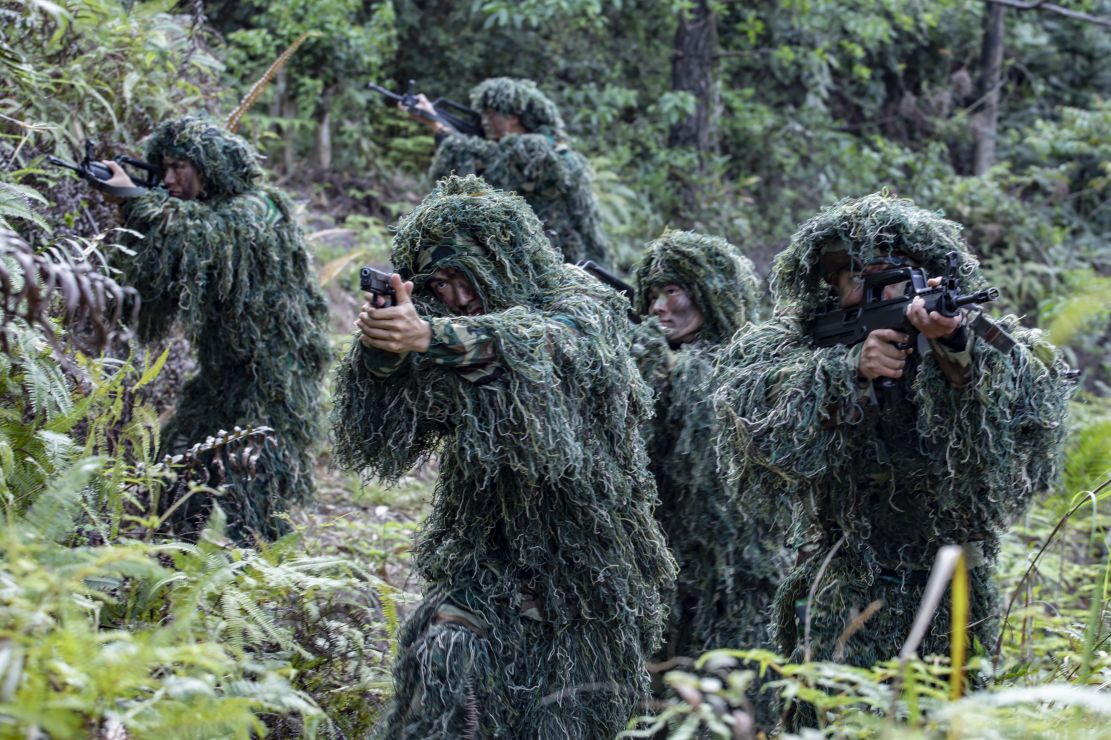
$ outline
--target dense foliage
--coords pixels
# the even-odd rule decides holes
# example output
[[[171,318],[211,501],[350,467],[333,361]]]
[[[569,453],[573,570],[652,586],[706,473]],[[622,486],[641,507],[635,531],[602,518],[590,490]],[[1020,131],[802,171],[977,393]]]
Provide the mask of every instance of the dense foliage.
[[[1111,19],[1109,0],[1073,0],[1026,10],[1006,8],[994,166],[977,176],[973,164],[987,109],[981,55],[990,3],[979,0],[796,0],[732,3],[719,0],[325,0],[277,3],[188,0],[0,0],[0,229],[13,229],[57,268],[112,277],[105,265],[119,241],[114,212],[69,172],[47,165],[46,154],[77,160],[90,139],[100,157],[140,153],[142,139],[165,117],[204,112],[224,118],[282,50],[307,31],[310,36],[245,118],[241,130],[268,156],[264,169],[293,187],[333,305],[334,344],[346,343],[354,305],[351,268],[384,255],[388,227],[426,193],[435,144],[425,130],[365,88],[370,81],[465,101],[468,89],[489,76],[531,77],[558,104],[576,149],[591,158],[603,226],[625,270],[664,226],[691,227],[738,243],[762,273],[796,228],[822,205],[886,188],[959,222],[1008,311],[1043,329],[1085,373],[1063,479],[1004,541],[997,583],[1011,604],[1001,645],[972,645],[971,670],[982,672],[987,688],[953,701],[951,657],[881,664],[860,671],[835,664],[790,664],[769,653],[715,654],[667,678],[674,696],[628,733],[643,738],[667,724],[680,736],[703,725],[715,737],[745,737],[751,675],[737,666],[766,665],[763,687],[816,702],[827,736],[1072,735],[1101,731],[1111,704],[1102,688],[1110,678],[1106,480],[1111,469],[1111,341],[1111,29],[1078,16]],[[199,543],[168,538],[154,502],[160,496],[208,496],[220,485],[207,462],[156,460],[160,412],[141,399],[172,370],[164,356],[127,355],[125,340],[89,328],[90,314],[31,311],[14,240],[4,237],[0,402],[0,736],[237,737],[363,734],[383,705],[412,516],[430,486],[410,480],[405,491],[364,490],[333,472],[323,475],[321,512],[295,515],[296,533],[270,546],[239,548],[226,543],[218,511]],[[684,40],[696,21],[710,24],[716,39],[707,98],[678,83]],[[699,144],[679,135],[696,118],[713,124]]]

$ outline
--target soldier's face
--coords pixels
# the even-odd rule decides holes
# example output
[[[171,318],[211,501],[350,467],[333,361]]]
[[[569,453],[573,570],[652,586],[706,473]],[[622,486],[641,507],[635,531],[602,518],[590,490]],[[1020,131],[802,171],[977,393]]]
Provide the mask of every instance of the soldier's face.
[[[679,344],[692,340],[704,323],[702,312],[690,298],[685,289],[676,284],[667,284],[661,287],[653,287],[649,289],[649,314],[657,317],[670,343]]]
[[[842,269],[827,279],[839,297],[839,304],[841,308],[849,308],[859,305],[863,298],[863,276],[893,269],[893,265],[887,263],[869,264],[860,271]],[[905,293],[907,280],[885,286],[883,292],[882,300],[888,300],[900,297]]]
[[[434,271],[427,285],[437,299],[455,314],[473,316],[484,313],[484,308],[477,293],[467,277],[461,272],[453,268],[445,268]]]
[[[486,108],[482,116],[482,124],[486,138],[492,140],[498,140],[509,134],[517,134],[526,133],[517,115],[503,113]]]
[[[168,156],[163,158],[164,176],[164,183],[171,196],[184,200],[192,200],[200,196],[204,189],[204,178],[189,160]]]

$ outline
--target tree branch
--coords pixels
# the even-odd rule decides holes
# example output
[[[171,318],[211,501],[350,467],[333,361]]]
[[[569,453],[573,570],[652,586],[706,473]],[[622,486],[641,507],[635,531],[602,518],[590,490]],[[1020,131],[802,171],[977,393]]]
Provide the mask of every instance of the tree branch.
[[[1111,18],[1095,16],[1066,8],[1040,0],[1033,0],[1029,2],[1023,2],[1019,0],[984,0],[988,2],[1022,10],[1031,10],[1035,9],[1044,10],[1096,25],[1111,28]]]

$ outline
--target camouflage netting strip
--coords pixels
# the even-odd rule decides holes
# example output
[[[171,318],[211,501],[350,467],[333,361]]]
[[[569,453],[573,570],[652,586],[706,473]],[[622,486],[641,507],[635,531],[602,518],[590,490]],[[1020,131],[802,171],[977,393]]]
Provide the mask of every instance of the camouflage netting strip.
[[[135,257],[121,259],[122,281],[137,287],[143,299],[139,334],[146,340],[165,336],[178,320],[198,355],[199,373],[185,384],[177,409],[162,435],[162,454],[180,451],[222,428],[264,424],[275,430],[276,443],[267,445],[259,459],[257,476],[231,485],[221,503],[229,517],[231,535],[245,542],[253,529],[270,538],[282,533],[285,524],[271,515],[312,496],[313,486],[313,450],[324,437],[319,420],[320,382],[330,353],[324,329],[327,310],[288,197],[274,188],[250,186],[259,172],[243,142],[207,120],[186,118],[159,126],[148,149],[148,161],[159,164],[167,153],[187,157],[205,173],[208,199],[181,201],[158,189],[126,203],[127,226],[145,236],[130,241]],[[186,506],[185,518],[198,514]]]
[[[567,138],[564,123],[555,104],[542,93],[533,80],[503,77],[487,79],[471,90],[471,107],[478,111],[493,110],[504,114],[517,115],[522,125],[528,132],[547,135],[561,141]]]
[[[958,248],[963,254],[965,288],[983,284],[976,265],[959,240],[958,226],[902,200],[875,195],[831,207],[802,226],[776,264],[777,318],[734,337],[721,362],[714,401],[724,425],[720,442],[728,457],[732,477],[744,487],[748,504],[768,512],[796,510],[796,542],[814,547],[813,559],[794,572],[777,594],[780,648],[801,658],[801,635],[795,634],[794,604],[815,588],[820,598],[812,605],[814,659],[828,659],[852,609],[867,606],[856,599],[884,595],[885,606],[845,648],[845,660],[860,666],[893,656],[907,635],[922,590],[912,583],[876,584],[876,579],[891,569],[928,571],[938,544],[977,542],[989,567],[1001,532],[1028,504],[1032,496],[1050,486],[1058,471],[1068,399],[1073,389],[1059,354],[1037,331],[1021,328],[1013,316],[1001,321],[1019,342],[1008,356],[975,339],[970,386],[954,389],[931,354],[924,357],[906,401],[891,418],[879,413],[859,396],[854,356],[846,347],[812,348],[805,321],[823,306],[815,296],[827,293],[817,280],[816,260],[822,242],[834,235],[852,238],[854,253],[864,261],[894,245],[938,274],[944,253]],[[972,616],[986,619],[998,611],[987,579],[976,590]],[[817,565],[842,533],[848,538],[818,585],[812,584]],[[946,652],[948,642],[939,621],[921,651]],[[986,633],[996,626],[989,620],[977,628]],[[859,585],[871,590],[863,596],[853,592]]]
[[[451,136],[441,143],[429,175],[436,180],[452,174],[461,175],[477,174],[496,188],[512,191],[525,198],[542,223],[554,246],[562,252],[565,261],[573,263],[589,259],[604,265],[611,265],[609,249],[603,234],[591,183],[592,176],[588,162],[579,154],[564,146],[557,146],[549,136],[539,133],[506,136],[496,142],[474,137]]]
[[[446,179],[401,225],[394,242],[394,269],[417,283],[418,310],[426,314],[444,314],[420,289],[434,267],[420,270],[421,251],[442,244],[474,244],[436,265],[462,269],[483,298],[486,315],[453,318],[453,323],[492,335],[506,373],[496,382],[476,387],[454,370],[411,355],[401,373],[377,380],[364,370],[357,341],[338,370],[334,426],[336,462],[395,480],[432,449],[442,449],[434,506],[415,546],[417,570],[428,583],[425,603],[404,628],[395,702],[382,731],[385,737],[424,737],[442,734],[447,708],[413,706],[433,670],[469,676],[480,696],[482,737],[609,737],[621,729],[648,692],[645,661],[659,644],[666,613],[659,594],[676,575],[652,512],[656,493],[637,434],[649,410],[649,395],[628,355],[624,299],[579,270],[562,265],[533,214],[518,197],[492,190],[476,177]],[[429,623],[441,603],[447,601],[480,617],[488,626],[489,648]],[[434,641],[450,639],[468,644],[432,665],[414,658]],[[543,622],[522,618],[522,588],[527,588],[542,606]]]

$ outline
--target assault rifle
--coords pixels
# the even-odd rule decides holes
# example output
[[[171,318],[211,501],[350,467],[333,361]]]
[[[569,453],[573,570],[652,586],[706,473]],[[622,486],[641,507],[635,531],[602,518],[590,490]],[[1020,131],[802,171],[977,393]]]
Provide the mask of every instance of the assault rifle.
[[[137,187],[118,187],[105,184],[112,176],[111,170],[97,161],[94,152],[96,144],[86,139],[84,157],[78,164],[71,163],[54,156],[47,156],[47,162],[52,165],[72,170],[89,182],[93,188],[119,198],[128,198],[140,196],[149,189],[157,186],[161,183],[163,176],[161,169],[144,161],[124,155],[116,156],[115,161],[125,167],[130,167],[143,171],[143,175],[136,177],[130,173]]]
[[[417,107],[417,95],[414,91],[415,81],[410,79],[408,90],[403,94],[398,94],[374,83],[369,83],[368,88],[401,105],[406,111],[425,119],[443,124],[461,134],[469,136],[484,137],[484,131],[481,124],[481,114],[457,102],[442,97],[430,102],[435,113],[430,113]]]
[[[360,287],[363,292],[369,292],[378,297],[386,299],[381,307],[395,306],[395,294],[390,281],[391,273],[385,273],[366,265],[360,272]]]
[[[626,296],[631,306],[635,306],[635,290],[633,286],[627,283],[617,276],[591,260],[576,262],[576,266],[584,270],[603,283]],[[631,307],[629,313],[629,318],[632,323],[640,323],[641,319]]]
[[[999,291],[993,287],[963,295],[959,286],[959,253],[951,252],[946,255],[946,271],[939,286],[929,287],[927,274],[922,268],[902,267],[863,276],[863,295],[860,305],[826,312],[816,317],[810,330],[815,346],[826,347],[838,345],[853,346],[865,340],[869,333],[878,329],[894,329],[909,335],[909,342],[899,348],[915,347],[918,353],[908,356],[903,378],[912,378],[917,368],[916,355],[929,350],[919,332],[906,316],[907,309],[916,297],[922,297],[927,314],[933,311],[948,317],[956,316],[962,307],[981,304],[999,299]],[[1000,352],[1007,354],[1015,345],[1015,339],[979,311],[968,325],[971,330]],[[883,296],[885,287],[905,281],[907,285],[903,295],[885,300]],[[879,379],[875,382],[881,390],[892,390],[898,382],[891,379]]]

